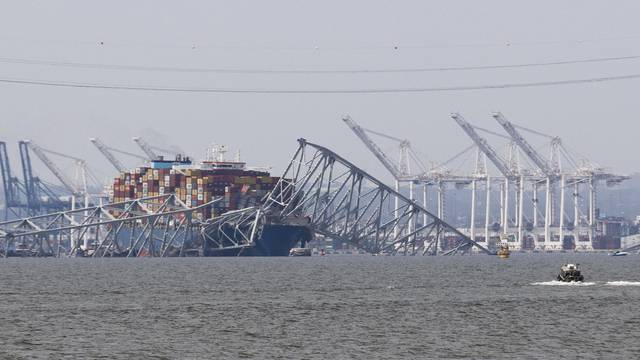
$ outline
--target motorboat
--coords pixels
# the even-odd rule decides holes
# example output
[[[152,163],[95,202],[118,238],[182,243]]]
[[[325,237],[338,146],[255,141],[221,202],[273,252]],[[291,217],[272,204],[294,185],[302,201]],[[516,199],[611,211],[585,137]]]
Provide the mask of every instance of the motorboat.
[[[611,256],[624,256],[628,255],[628,252],[622,251],[617,251],[613,253],[612,252]]]
[[[503,243],[500,247],[497,252],[498,257],[501,258],[507,258],[510,256],[510,252],[509,247],[506,243]]]
[[[289,253],[289,256],[311,256],[312,254],[312,250],[308,248],[292,248]]]
[[[579,269],[579,264],[566,264],[561,267],[561,270],[557,277],[557,281],[568,282],[583,282],[584,278]]]

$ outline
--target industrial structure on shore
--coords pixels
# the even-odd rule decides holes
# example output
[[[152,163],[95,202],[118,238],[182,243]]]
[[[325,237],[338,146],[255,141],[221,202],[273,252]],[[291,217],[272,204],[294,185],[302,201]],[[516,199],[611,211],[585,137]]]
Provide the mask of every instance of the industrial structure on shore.
[[[461,114],[455,113],[450,116],[471,140],[473,144],[447,161],[428,168],[412,148],[410,142],[384,133],[363,128],[350,118],[342,119],[346,124],[394,177],[396,190],[401,192],[401,185],[408,185],[407,191],[411,199],[416,199],[415,187],[420,186],[422,191],[422,204],[426,209],[429,195],[434,187],[437,196],[435,213],[441,218],[445,219],[446,192],[449,184],[454,184],[454,190],[470,187],[471,201],[469,224],[459,229],[473,240],[491,247],[496,243],[507,242],[512,249],[542,251],[577,250],[581,251],[615,248],[607,234],[607,222],[598,224],[596,199],[599,185],[613,186],[625,180],[627,176],[610,173],[583,158],[577,161],[562,142],[560,137],[548,135],[513,124],[497,111],[491,115],[506,133],[504,134],[472,125]],[[453,173],[446,168],[448,164],[475,149],[474,168],[465,173]],[[544,156],[526,140],[520,131],[524,131],[545,137],[549,143],[549,157]],[[370,134],[393,140],[399,145],[399,161],[394,161],[372,138]],[[506,156],[499,153],[480,132],[491,134],[509,140]],[[489,174],[487,161],[497,170],[496,174]],[[479,209],[480,195],[484,195],[484,209]],[[531,167],[525,168],[519,158],[525,158]],[[493,199],[495,187],[498,191],[497,205]],[[563,167],[561,159],[568,163],[569,167]],[[580,199],[587,199],[586,204]]]
[[[473,143],[447,161],[429,166],[407,140],[364,128],[348,117],[343,120],[395,179],[395,188],[390,187],[327,148],[300,139],[297,151],[283,174],[276,178],[263,169],[248,169],[238,154],[232,162],[225,158],[226,146],[211,146],[202,162],[194,163],[189,156],[151,145],[139,137],[133,139],[145,155],[110,147],[97,138],[89,139],[119,173],[111,185],[100,184],[84,159],[45,149],[30,140],[19,141],[22,179],[13,175],[5,142],[0,142],[0,156],[5,204],[5,219],[0,224],[0,254],[4,256],[89,256],[94,257],[287,255],[292,247],[303,246],[316,239],[357,248],[375,254],[453,254],[470,250],[492,254],[497,247],[506,245],[513,250],[550,251],[574,250],[587,251],[614,247],[607,236],[607,223],[598,222],[596,199],[599,185],[616,185],[628,177],[607,172],[584,159],[576,160],[559,138],[512,124],[500,113],[491,114],[506,133],[500,133],[474,126],[457,113],[451,116]],[[445,219],[447,192],[470,190],[470,206],[468,224],[455,224]],[[31,153],[35,154],[60,184],[47,184],[36,175],[31,164]],[[549,146],[549,157],[544,156],[521,134],[522,130],[545,137]],[[383,137],[399,145],[399,161],[394,161],[370,135]],[[502,156],[480,132],[508,139],[508,154]],[[473,157],[473,168],[466,171],[451,172],[447,167],[465,155]],[[76,169],[74,176],[66,175],[49,155],[73,161]],[[114,153],[135,158],[139,166],[126,167]],[[429,195],[436,190],[435,208],[431,212]],[[422,191],[420,200],[416,195],[417,187]],[[520,161],[521,157],[528,162],[527,168]],[[489,164],[498,172],[491,174]]]
[[[297,151],[281,178],[271,178],[263,173],[250,174],[249,178],[263,177],[277,180],[261,200],[251,193],[252,189],[247,186],[247,198],[254,198],[241,207],[231,205],[230,179],[243,179],[248,173],[236,162],[227,162],[222,159],[201,163],[199,167],[208,166],[208,172],[198,174],[193,188],[194,171],[183,159],[169,162],[157,158],[145,172],[135,170],[127,185],[127,173],[122,173],[115,183],[120,188],[112,194],[113,203],[49,213],[0,222],[0,244],[4,245],[0,251],[5,256],[89,256],[93,257],[148,256],[196,256],[287,255],[294,246],[304,246],[316,236],[339,241],[374,254],[453,254],[475,248],[484,253],[491,252],[410,199],[392,189],[329,149],[300,139]],[[169,188],[174,174],[174,194],[157,194],[141,184],[160,184],[160,172],[153,167],[166,167],[168,162],[171,167],[163,182]],[[206,190],[204,177],[213,184],[210,201],[199,200],[198,196]],[[225,187],[224,195],[215,191]],[[190,193],[183,196],[182,189]]]

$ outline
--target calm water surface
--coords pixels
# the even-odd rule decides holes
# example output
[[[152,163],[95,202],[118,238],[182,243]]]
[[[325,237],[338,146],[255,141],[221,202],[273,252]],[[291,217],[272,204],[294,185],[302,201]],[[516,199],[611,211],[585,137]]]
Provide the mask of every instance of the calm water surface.
[[[640,256],[614,257],[592,254],[517,254],[506,260],[486,256],[408,257],[334,256],[301,258],[66,259],[0,259],[0,357],[20,359],[45,358],[117,358],[198,359],[202,358],[387,359],[487,359],[506,358],[533,359],[636,359],[640,358]],[[580,262],[587,285],[559,285],[553,281],[561,263]]]

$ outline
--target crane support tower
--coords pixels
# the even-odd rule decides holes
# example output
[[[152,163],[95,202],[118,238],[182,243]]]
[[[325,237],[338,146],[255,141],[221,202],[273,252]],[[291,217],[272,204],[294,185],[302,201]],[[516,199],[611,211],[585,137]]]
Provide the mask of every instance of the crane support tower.
[[[504,240],[516,243],[510,245],[517,249],[522,247],[523,243],[523,225],[524,221],[522,207],[523,190],[524,180],[517,167],[517,162],[514,160],[516,155],[514,151],[510,151],[509,161],[504,160],[490,144],[487,140],[478,134],[475,127],[468,122],[460,113],[451,113],[451,117],[471,139],[482,153],[489,159],[504,177],[503,185],[501,188],[500,197],[501,211],[500,222]],[[512,239],[510,235],[509,196],[511,183],[515,183],[515,220],[514,222],[517,227],[517,239]],[[491,189],[487,186],[487,193]],[[484,216],[489,217],[488,212]],[[485,229],[485,233],[488,233],[488,229]]]

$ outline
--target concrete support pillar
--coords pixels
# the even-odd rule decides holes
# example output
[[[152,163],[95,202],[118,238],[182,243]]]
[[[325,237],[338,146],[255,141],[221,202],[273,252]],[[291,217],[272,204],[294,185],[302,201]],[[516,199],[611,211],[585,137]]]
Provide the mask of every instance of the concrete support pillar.
[[[423,208],[427,210],[428,210],[428,184],[426,181],[423,185],[423,194],[422,198]],[[423,216],[423,226],[427,224],[428,220],[428,218],[426,213],[424,213]]]
[[[490,244],[490,227],[491,205],[490,207],[491,201],[491,181],[489,176],[487,174],[486,183],[486,190],[485,219],[485,241],[488,247]]]
[[[409,197],[411,201],[412,205],[415,200],[414,186],[414,182],[410,180],[409,185]],[[408,232],[410,233],[414,231],[415,227],[415,217],[413,214],[409,217]]]
[[[574,233],[577,234],[579,233],[580,222],[579,211],[579,184],[576,180],[576,182],[574,185],[573,197],[574,209]]]
[[[546,183],[545,210],[544,228],[545,246],[545,250],[553,250],[553,245],[552,243],[550,227],[551,223],[551,179],[547,176]]]
[[[589,226],[589,241],[592,246],[595,239],[594,233],[596,222],[596,217],[595,210],[596,206],[595,193],[595,183],[592,175],[589,179],[589,214],[588,218]]]
[[[438,188],[437,199],[437,205],[438,209],[437,214],[438,218],[444,220],[444,207],[445,195],[444,191],[445,191],[443,182],[439,180],[437,184]],[[438,234],[437,241],[438,246],[438,250],[442,252],[443,248],[442,234]]]
[[[470,229],[470,238],[475,241],[475,224],[476,218],[475,220],[476,210],[476,200],[477,182],[475,179],[472,182],[472,184],[471,197],[472,195],[471,204]]]
[[[397,219],[399,215],[399,197],[395,196],[394,207],[394,218]],[[400,184],[399,180],[396,179],[395,184],[395,191],[399,193],[400,191]],[[398,234],[398,227],[396,223],[393,230],[394,238],[397,238]]]
[[[504,195],[504,211],[503,234],[507,235],[508,234],[509,226],[509,190],[510,192],[509,183],[509,179],[505,178],[505,182],[504,184],[505,188]]]
[[[517,221],[518,223],[518,240],[521,250],[524,246],[524,240],[523,236],[524,224],[524,218],[523,214],[524,204],[523,200],[524,198],[524,176],[521,176],[519,180],[518,189],[518,203],[517,201],[518,209],[517,208],[518,215]]]
[[[561,244],[561,246],[564,246],[564,221],[565,215],[564,217],[565,209],[565,184],[566,186],[565,179],[565,175],[561,175],[560,186],[560,205],[559,232],[559,236]]]
[[[535,228],[539,225],[538,218],[538,210],[539,212],[538,205],[539,200],[538,197],[538,185],[535,179],[532,188],[532,192],[533,212],[533,227]]]

